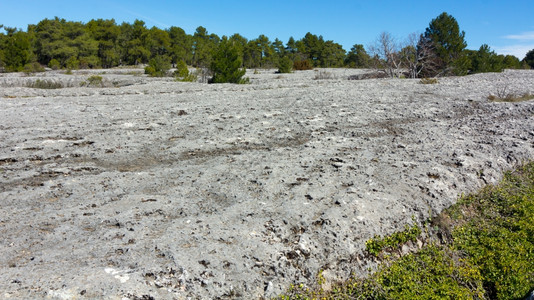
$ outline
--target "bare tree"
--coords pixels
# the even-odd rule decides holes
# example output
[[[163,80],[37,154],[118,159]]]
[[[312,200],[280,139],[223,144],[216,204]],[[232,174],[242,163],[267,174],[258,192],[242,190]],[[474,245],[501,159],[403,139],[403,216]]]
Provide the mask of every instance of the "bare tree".
[[[383,62],[383,66],[387,74],[391,77],[399,77],[401,73],[402,63],[402,59],[400,51],[401,46],[391,34],[387,32],[382,32],[374,43],[369,48],[370,52],[376,57],[380,58]]]
[[[442,69],[442,61],[438,56],[436,52],[436,48],[433,41],[429,38],[425,38],[421,33],[417,42],[416,47],[416,60],[415,67],[414,71],[415,77],[435,77],[440,75],[440,69]]]

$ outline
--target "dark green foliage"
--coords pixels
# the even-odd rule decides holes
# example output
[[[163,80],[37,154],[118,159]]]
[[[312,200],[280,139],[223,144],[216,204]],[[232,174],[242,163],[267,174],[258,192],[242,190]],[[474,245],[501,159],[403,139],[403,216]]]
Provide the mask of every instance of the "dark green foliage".
[[[28,33],[16,30],[17,29],[5,27],[7,34],[2,40],[2,44],[0,45],[2,48],[2,61],[5,69],[9,72],[22,71],[25,65],[29,64],[32,60],[33,52],[32,54],[31,48],[30,37]]]
[[[471,69],[471,73],[496,72],[500,72],[505,69],[517,69],[521,67],[519,59],[514,56],[510,55],[505,56],[503,55],[498,55],[493,51],[492,51],[488,45],[485,44],[480,47],[478,51],[465,50],[465,52],[470,61]]]
[[[490,49],[488,45],[484,44],[480,48],[473,56],[472,61],[472,72],[476,73],[483,72],[500,72],[502,67],[497,55],[492,51]]]
[[[54,59],[53,59],[49,62],[48,67],[49,67],[54,70],[57,70],[61,68],[61,66],[58,60]]]
[[[241,69],[242,61],[236,46],[235,46],[233,42],[227,39],[223,39],[214,55],[210,68],[214,75],[211,82],[216,83],[233,83],[240,84],[247,83],[249,78],[245,79],[242,78],[246,72],[246,69]]]
[[[470,261],[479,267],[482,275],[487,297],[491,299],[519,299],[524,297],[534,285],[534,163],[529,163],[516,171],[506,173],[501,183],[496,186],[488,186],[479,193],[468,196],[464,198],[448,212],[456,224],[453,234],[455,248],[467,254]]]
[[[349,67],[356,68],[365,68],[369,67],[370,62],[371,58],[370,57],[366,51],[363,45],[359,44],[355,44],[348,53],[345,59],[345,65]]]
[[[88,65],[96,66],[99,62],[105,69],[119,65],[120,57],[120,53],[118,45],[118,39],[121,31],[119,27],[113,19],[109,20],[98,19],[89,21],[86,25],[86,30],[89,34],[97,43],[98,47],[97,56],[94,57],[98,60],[93,59]]]
[[[210,66],[212,60],[212,56],[218,45],[221,39],[215,34],[209,34],[205,27],[199,26],[196,30],[192,38],[192,55],[193,53],[192,61],[192,65],[195,67],[205,68]]]
[[[65,67],[69,70],[74,70],[79,69],[79,60],[74,56],[72,56],[68,58],[65,63]]]
[[[24,66],[23,68],[23,72],[24,72],[27,74],[29,74],[37,72],[44,72],[45,70],[43,66],[42,66],[37,62],[32,62],[34,63],[29,63]]]
[[[438,73],[428,77],[433,77],[438,74],[445,75],[451,74],[458,75],[463,75],[467,73],[469,66],[469,61],[465,55],[464,50],[467,45],[464,38],[465,36],[465,32],[461,31],[455,18],[444,12],[436,18],[431,21],[424,34],[424,38],[432,42],[433,48],[439,60],[437,68]]]
[[[415,242],[417,238],[422,232],[420,227],[416,224],[414,219],[414,223],[412,226],[406,225],[404,231],[394,233],[390,235],[383,237],[376,236],[366,242],[366,249],[371,255],[377,256],[384,250],[392,251],[398,248],[409,241]]]
[[[531,69],[534,69],[534,49],[533,49],[528,52],[523,60]]]
[[[293,69],[296,70],[312,70],[313,68],[313,64],[309,61],[311,60],[305,59],[307,60],[303,60],[295,61],[293,64]]]
[[[278,69],[278,73],[291,73],[293,67],[293,63],[291,59],[289,57],[285,56],[279,60]]]
[[[150,59],[149,63],[147,67],[145,67],[145,74],[147,74],[151,76],[152,77],[162,77],[167,75],[167,73],[171,67],[170,59],[166,56],[157,56],[151,59]]]
[[[173,73],[178,81],[190,82],[194,82],[197,81],[197,75],[189,71],[189,70],[186,64],[183,60],[180,60],[176,65],[177,70]]]
[[[307,59],[311,62],[313,67],[339,67],[343,66],[346,53],[342,46],[332,41],[325,41],[322,36],[315,35],[308,32],[302,39],[296,42],[297,51],[303,55],[305,59]]]
[[[75,69],[79,68],[79,59],[85,57],[97,57],[98,51],[98,42],[95,41],[86,30],[86,26],[80,22],[72,22],[57,18],[51,20],[45,19],[34,26],[30,26],[29,30],[35,37],[35,51],[37,56],[37,60],[44,65],[48,65],[51,60],[55,59],[59,61],[61,65],[69,69]],[[98,61],[95,65],[101,65]]]
[[[181,61],[183,61],[187,64],[192,64],[192,50],[191,52],[192,44],[192,38],[189,34],[188,36],[183,29],[178,27],[173,26],[168,29],[168,31],[170,42],[168,51],[171,58],[171,63],[176,64]]]

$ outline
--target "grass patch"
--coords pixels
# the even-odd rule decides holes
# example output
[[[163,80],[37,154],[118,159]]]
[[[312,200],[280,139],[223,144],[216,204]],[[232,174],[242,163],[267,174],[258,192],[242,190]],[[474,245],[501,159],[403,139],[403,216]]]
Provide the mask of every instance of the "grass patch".
[[[43,80],[37,79],[36,81],[28,83],[27,86],[27,87],[31,88],[44,89],[56,89],[63,88],[63,86],[61,82],[55,82],[51,80]]]
[[[526,93],[522,95],[509,94],[507,95],[503,98],[493,95],[489,95],[487,99],[490,101],[495,102],[519,102],[526,101],[534,99],[534,95]]]
[[[420,80],[420,84],[437,84],[439,83],[437,78],[423,78]]]
[[[508,86],[504,86],[496,90],[496,94],[491,94],[486,98],[490,101],[495,102],[517,102],[526,101],[534,99],[534,95],[529,93],[519,94],[520,93],[511,92],[508,90]]]
[[[454,205],[440,214],[430,225],[441,236],[447,237],[439,241],[430,242],[418,252],[404,255],[399,258],[387,257],[383,260],[377,271],[367,278],[354,278],[336,285],[329,291],[323,291],[320,286],[322,277],[318,274],[318,283],[316,287],[294,286],[277,299],[524,299],[534,287],[534,162],[530,162],[512,171],[506,172],[500,184],[488,186],[476,193],[463,197]],[[406,226],[405,231],[383,238],[374,238],[367,242],[367,252],[374,255],[387,248],[400,245],[403,241],[412,239],[418,233],[414,226]]]

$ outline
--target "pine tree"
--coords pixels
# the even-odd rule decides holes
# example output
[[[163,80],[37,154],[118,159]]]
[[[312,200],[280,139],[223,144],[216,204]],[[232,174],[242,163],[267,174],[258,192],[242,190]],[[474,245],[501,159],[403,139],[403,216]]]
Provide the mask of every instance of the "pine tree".
[[[431,21],[424,34],[424,37],[432,41],[437,55],[440,61],[439,70],[440,74],[447,75],[451,74],[458,75],[462,75],[466,74],[469,66],[469,60],[463,52],[467,45],[464,38],[465,36],[465,32],[460,30],[459,26],[455,18],[445,12]]]
[[[245,69],[241,69],[242,61],[239,52],[233,42],[225,38],[224,38],[219,45],[217,50],[214,55],[211,64],[211,69],[214,74],[212,81],[214,83],[236,83],[240,84],[245,83],[249,80],[242,78],[246,71]]]
[[[525,63],[529,65],[531,69],[534,69],[534,49],[533,49],[528,52],[523,60]]]

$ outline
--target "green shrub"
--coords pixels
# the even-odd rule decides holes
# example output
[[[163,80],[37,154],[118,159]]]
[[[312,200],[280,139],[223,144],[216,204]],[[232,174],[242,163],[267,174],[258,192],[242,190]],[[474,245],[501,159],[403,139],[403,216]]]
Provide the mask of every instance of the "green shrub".
[[[29,63],[24,66],[23,68],[23,72],[24,72],[27,74],[38,72],[44,72],[45,70],[43,66],[42,66],[37,62],[32,62],[34,63]]]
[[[61,82],[55,82],[51,80],[42,80],[38,79],[35,81],[27,84],[27,87],[33,88],[44,89],[55,89],[62,88],[63,86]]]
[[[414,224],[411,226],[407,224],[405,226],[405,230],[400,232],[396,232],[390,235],[383,237],[376,236],[366,242],[366,249],[371,255],[378,256],[382,251],[386,250],[391,251],[396,249],[403,245],[409,241],[415,242],[417,238],[422,232],[421,228],[415,222],[413,218]]]
[[[470,262],[478,266],[482,274],[487,297],[493,299],[518,299],[524,297],[534,286],[534,162],[525,165],[514,172],[507,172],[501,183],[495,186],[488,186],[480,192],[463,198],[447,212],[455,223],[453,234],[454,248],[467,254]]]
[[[79,62],[77,58],[73,56],[70,56],[65,63],[66,68],[69,70],[75,70],[79,69]]]
[[[89,86],[102,86],[103,84],[103,80],[102,76],[97,75],[93,75],[89,77],[88,77],[87,81]]]
[[[310,60],[301,60],[299,61],[295,61],[293,64],[293,69],[296,70],[311,70],[313,69],[313,65]]]
[[[171,67],[171,63],[169,58],[166,56],[156,56],[149,61],[149,65],[145,68],[145,74],[147,74],[152,77],[162,77],[166,76],[168,71]]]
[[[241,84],[248,83],[248,78],[242,78],[246,72],[246,70],[241,68],[242,61],[237,48],[232,41],[224,40],[219,45],[219,46],[213,57],[210,69],[214,74],[211,81],[213,83],[232,83]]]
[[[291,73],[293,67],[293,63],[291,59],[289,57],[285,56],[279,60],[278,69],[278,73]]]
[[[190,72],[186,64],[186,63],[182,60],[178,62],[176,67],[177,69],[174,73],[176,80],[186,82],[196,82],[198,78],[197,74]]]
[[[56,59],[53,59],[49,62],[48,67],[49,67],[54,70],[57,70],[61,68],[61,66],[60,62]]]

